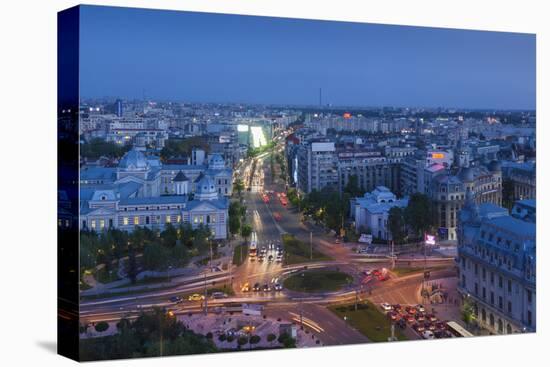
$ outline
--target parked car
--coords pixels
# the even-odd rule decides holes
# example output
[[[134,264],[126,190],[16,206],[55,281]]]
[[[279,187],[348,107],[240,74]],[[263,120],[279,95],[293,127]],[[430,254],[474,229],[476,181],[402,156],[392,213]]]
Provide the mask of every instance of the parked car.
[[[215,299],[220,299],[227,298],[227,294],[223,292],[213,292],[212,294],[212,298]]]
[[[408,315],[403,318],[410,324],[413,324],[415,321],[415,319],[413,315]]]
[[[434,339],[435,337],[435,336],[433,332],[429,330],[426,330],[422,332],[421,336],[425,339]]]
[[[436,330],[434,333],[435,338],[439,339],[444,338],[449,338],[452,336],[450,332],[446,330]]]
[[[372,273],[374,276],[378,276],[381,275],[381,271],[378,269],[374,269],[373,271],[372,269]]]
[[[417,323],[413,325],[413,329],[417,332],[420,333],[426,330],[425,329],[425,328],[423,324],[421,323]]]
[[[407,306],[405,309],[406,312],[412,315],[415,315],[417,313],[417,309],[415,307]]]
[[[272,262],[274,259],[273,255],[269,255],[268,258],[268,262]]]
[[[424,325],[425,329],[432,331],[436,330],[436,328],[435,324],[430,322],[426,322]]]
[[[426,321],[425,320],[425,315],[422,313],[417,313],[415,316],[416,320],[420,322]]]
[[[426,314],[426,320],[430,321],[431,322],[436,322],[438,320],[436,316],[432,314],[428,314],[427,316]]]
[[[364,273],[366,276],[370,276],[372,275],[372,271],[370,270],[365,270]]]
[[[403,319],[401,319],[397,321],[397,324],[401,329],[405,329],[406,327],[406,321]]]
[[[394,311],[390,311],[387,315],[388,315],[388,319],[389,318],[393,321],[395,321],[399,319],[400,317],[399,313],[398,313]]]
[[[402,307],[400,304],[395,304],[391,307],[396,311],[401,311]]]
[[[386,303],[382,303],[381,306],[382,309],[387,312],[393,310],[393,308],[390,304]]]
[[[422,304],[418,304],[415,306],[418,312],[424,313],[425,312],[425,308]]]

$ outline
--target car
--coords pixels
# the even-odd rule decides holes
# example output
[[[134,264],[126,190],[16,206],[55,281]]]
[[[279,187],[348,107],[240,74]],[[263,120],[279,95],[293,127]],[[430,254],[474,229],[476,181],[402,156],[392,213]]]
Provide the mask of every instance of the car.
[[[282,262],[283,258],[282,260],[282,255],[281,257],[277,257],[276,262],[280,262],[278,263]]]
[[[434,333],[433,332],[429,330],[426,330],[422,332],[421,336],[425,339],[434,339],[435,337]]]
[[[438,320],[436,316],[432,314],[428,314],[427,316],[426,314],[426,320],[430,321],[431,322],[436,322]]]
[[[340,244],[341,242],[339,238],[336,238],[335,240],[335,244]]]
[[[395,321],[399,319],[400,319],[400,314],[394,311],[389,311],[387,315],[390,320]]]
[[[264,292],[268,292],[272,290],[271,289],[270,287],[267,283],[265,284],[264,285],[262,289]]]
[[[245,283],[241,288],[241,291],[244,292],[248,292],[250,291],[250,287],[249,283]]]
[[[418,304],[415,306],[418,312],[424,313],[425,312],[425,308],[422,304]]]
[[[393,308],[390,304],[386,303],[382,303],[381,306],[381,308],[385,311],[392,311],[393,309]]]
[[[446,322],[440,321],[439,321],[435,323],[435,326],[437,330],[442,330],[444,331],[448,329]]]
[[[413,315],[408,315],[403,318],[405,319],[407,323],[412,324],[415,322],[415,319]]]
[[[366,276],[370,276],[372,275],[372,271],[370,270],[365,270],[364,273]]]
[[[406,312],[412,315],[415,315],[417,313],[417,309],[415,307],[407,306],[405,309]]]
[[[402,307],[400,304],[395,304],[391,307],[396,311],[401,311]]]
[[[227,298],[227,294],[223,292],[213,292],[211,296],[214,299],[218,299]]]
[[[426,330],[425,329],[425,328],[423,324],[421,323],[417,323],[413,325],[413,329],[417,332],[420,333]]]
[[[435,324],[430,322],[428,322],[424,323],[425,330],[426,329],[432,331],[436,330],[436,328]]]
[[[258,257],[258,261],[261,262],[263,262],[265,260],[265,256],[261,255]]]
[[[268,258],[268,262],[272,262],[274,259],[273,255],[269,255]]]
[[[378,276],[381,275],[381,271],[378,269],[374,269],[373,271],[372,269],[372,273],[374,276]]]
[[[274,288],[275,291],[281,291],[283,288],[281,284],[279,283],[275,283]]]
[[[170,302],[178,304],[179,303],[183,302],[183,298],[180,296],[174,296],[169,298]]]
[[[450,332],[446,330],[436,330],[434,333],[435,338],[439,339],[444,338],[449,338],[452,336]]]
[[[398,320],[396,324],[402,329],[405,329],[407,324],[405,320],[403,319],[399,319],[401,320]]]
[[[190,295],[188,298],[189,301],[200,301],[205,299],[205,296],[197,293]]]
[[[422,313],[417,313],[415,316],[416,320],[420,322],[426,321],[425,320],[425,315]]]
[[[256,291],[260,291],[260,283],[255,283],[253,287],[253,291],[258,292]]]

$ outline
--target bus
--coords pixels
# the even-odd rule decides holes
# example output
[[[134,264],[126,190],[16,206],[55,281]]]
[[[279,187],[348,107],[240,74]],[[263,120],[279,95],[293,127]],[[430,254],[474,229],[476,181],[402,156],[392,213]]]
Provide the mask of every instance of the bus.
[[[454,336],[452,337],[470,337],[474,336],[473,334],[469,332],[456,322],[454,321],[448,321],[447,324],[449,332]]]
[[[249,248],[249,256],[252,261],[254,260],[257,254],[257,237],[256,232],[253,231],[251,234],[251,238]]]

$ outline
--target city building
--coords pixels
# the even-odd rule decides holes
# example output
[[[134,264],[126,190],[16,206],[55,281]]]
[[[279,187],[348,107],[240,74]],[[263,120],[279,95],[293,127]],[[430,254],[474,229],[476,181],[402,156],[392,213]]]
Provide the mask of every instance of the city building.
[[[366,193],[363,197],[351,198],[350,203],[351,218],[355,221],[355,229],[357,233],[365,233],[368,231],[376,238],[383,240],[391,240],[391,233],[388,227],[388,218],[390,209],[393,207],[405,208],[408,204],[408,198],[397,199],[396,195],[391,192],[387,187],[382,186],[378,186],[370,193]]]
[[[536,226],[529,216],[516,217],[514,209],[510,215],[506,209],[490,203],[476,204],[471,190],[467,192],[467,203],[460,213],[457,262],[459,273],[459,281],[458,290],[467,301],[472,303],[476,322],[482,328],[493,334],[506,334],[536,331]],[[529,203],[529,207],[534,210],[534,203]]]
[[[208,166],[195,166],[187,171],[198,177],[193,182],[184,171],[186,165],[162,166],[157,158],[148,158],[137,149],[132,149],[124,155],[117,167],[95,167],[85,168],[81,171],[80,194],[80,228],[98,231],[114,228],[131,231],[137,226],[143,226],[153,229],[163,229],[167,223],[175,225],[188,222],[194,229],[202,224],[210,228],[214,239],[225,239],[227,235],[227,222],[230,192],[225,190],[231,183],[231,170],[225,168],[225,164],[219,155],[211,155]],[[169,183],[165,178],[170,177]]]
[[[335,143],[327,139],[313,139],[299,146],[297,154],[298,165],[297,176],[298,181],[297,184],[298,189],[305,193],[309,193],[314,190],[319,191],[326,187],[336,189],[338,189],[338,176],[337,159]]]

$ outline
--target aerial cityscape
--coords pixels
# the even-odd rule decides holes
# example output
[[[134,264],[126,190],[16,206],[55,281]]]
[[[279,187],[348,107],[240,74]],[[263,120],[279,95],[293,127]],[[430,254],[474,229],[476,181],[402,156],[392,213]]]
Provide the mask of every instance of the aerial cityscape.
[[[285,348],[306,348],[335,345],[527,333],[536,331],[536,138],[534,35],[160,11],[86,6],[81,8],[81,95],[79,112],[80,160],[79,164],[80,354],[83,360],[109,359]],[[71,206],[62,190],[58,201],[65,210]],[[59,215],[59,227],[77,225]],[[123,27],[117,23],[119,14],[127,16]],[[146,20],[151,28],[140,28]]]

